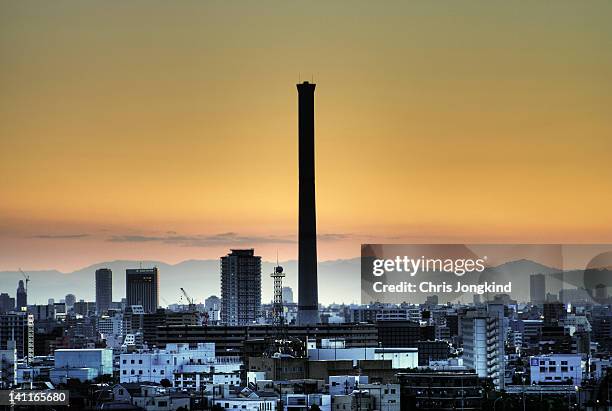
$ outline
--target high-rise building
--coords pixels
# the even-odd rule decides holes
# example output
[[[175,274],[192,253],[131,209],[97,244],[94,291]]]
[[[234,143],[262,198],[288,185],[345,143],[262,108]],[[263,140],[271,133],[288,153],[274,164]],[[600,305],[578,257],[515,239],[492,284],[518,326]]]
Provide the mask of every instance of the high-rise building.
[[[0,350],[16,349],[18,358],[29,360],[34,356],[34,320],[33,315],[26,312],[19,312],[0,315]]]
[[[532,304],[544,304],[546,297],[545,276],[542,274],[534,274],[530,276],[530,299]]]
[[[293,291],[291,287],[287,286],[286,286],[282,288],[282,298],[284,303],[289,304],[293,304],[294,300]]]
[[[25,288],[23,280],[19,280],[18,287],[16,293],[16,309],[20,312],[23,308],[27,308],[27,292]]]
[[[11,297],[6,293],[1,293],[0,296],[0,313],[4,313],[15,310],[15,299]]]
[[[107,312],[111,306],[112,302],[112,271],[107,268],[101,268],[96,270],[95,274],[96,306],[96,310],[97,314],[101,314]]]
[[[260,315],[261,305],[261,256],[254,256],[254,249],[245,249],[241,250],[233,249],[225,256],[221,257],[221,321],[228,325],[245,325],[254,323]]]
[[[126,296],[128,305],[141,305],[146,313],[152,313],[156,311],[159,306],[159,276],[158,267],[147,269],[126,269]]]
[[[497,312],[489,313],[481,311],[469,311],[461,321],[461,328],[463,340],[463,357],[464,365],[475,370],[479,377],[484,378],[491,378],[495,386],[499,389],[504,389],[504,350],[503,327],[502,321]]]
[[[68,310],[72,309],[76,301],[76,296],[73,294],[67,294],[65,297],[66,310]]]
[[[299,215],[298,240],[298,323],[302,325],[319,324],[320,320],[318,308],[317,251],[316,218],[315,181],[314,108],[314,93],[316,85],[306,81],[297,85],[299,100],[299,122],[298,126],[299,134]]]

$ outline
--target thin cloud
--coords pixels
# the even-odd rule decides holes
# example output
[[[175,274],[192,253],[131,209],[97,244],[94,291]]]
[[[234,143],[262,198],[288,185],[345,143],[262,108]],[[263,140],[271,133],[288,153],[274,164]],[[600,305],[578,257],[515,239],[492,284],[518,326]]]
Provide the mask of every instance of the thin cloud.
[[[31,236],[30,238],[41,239],[75,239],[89,237],[89,234],[81,233],[79,234],[43,234]]]
[[[132,242],[136,243],[145,242],[158,242],[166,244],[188,247],[203,247],[219,245],[244,244],[281,243],[295,243],[294,239],[278,236],[254,236],[242,235],[232,232],[226,232],[212,235],[165,235],[159,236],[137,235],[119,235],[110,237],[107,241],[111,242],[124,243]]]

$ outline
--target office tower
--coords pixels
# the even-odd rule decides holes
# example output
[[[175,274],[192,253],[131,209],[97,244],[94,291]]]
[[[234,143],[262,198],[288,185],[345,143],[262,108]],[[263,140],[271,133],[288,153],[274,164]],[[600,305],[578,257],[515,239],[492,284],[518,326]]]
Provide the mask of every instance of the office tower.
[[[504,343],[502,330],[503,326],[497,312],[488,313],[480,311],[469,311],[461,320],[461,328],[463,340],[463,355],[464,365],[475,370],[479,377],[484,378],[491,378],[497,389],[504,389]]]
[[[147,269],[126,269],[126,296],[128,305],[141,305],[146,313],[152,313],[156,311],[159,306],[159,276],[158,267]]]
[[[289,304],[293,304],[293,291],[291,287],[287,286],[284,286],[282,290],[282,296],[283,302]]]
[[[16,293],[16,309],[20,312],[23,308],[27,308],[27,292],[26,292],[23,280],[19,280],[18,287]]]
[[[221,257],[221,321],[228,325],[245,325],[254,323],[260,315],[261,303],[261,257],[255,256],[253,249],[246,249],[242,250],[232,249],[230,253],[225,256]]]
[[[67,294],[65,297],[65,301],[67,311],[68,310],[72,309],[76,301],[76,296],[73,294]]]
[[[534,274],[530,276],[530,299],[532,304],[543,304],[545,301],[546,295],[545,280],[545,276],[542,274]]]
[[[95,275],[95,280],[96,300],[95,298],[96,306],[96,310],[97,314],[101,314],[107,312],[111,306],[112,302],[112,271],[107,268],[101,268],[96,270]]]
[[[318,307],[316,221],[315,186],[315,157],[314,134],[314,93],[316,85],[308,82],[304,82],[297,85],[299,100],[299,191],[298,266],[298,324],[303,325],[316,324],[320,322]]]
[[[11,297],[6,293],[1,293],[0,296],[0,313],[4,313],[15,310],[15,299]]]
[[[33,315],[26,312],[19,312],[0,315],[0,350],[17,349],[17,358],[29,361],[34,355],[34,320]]]

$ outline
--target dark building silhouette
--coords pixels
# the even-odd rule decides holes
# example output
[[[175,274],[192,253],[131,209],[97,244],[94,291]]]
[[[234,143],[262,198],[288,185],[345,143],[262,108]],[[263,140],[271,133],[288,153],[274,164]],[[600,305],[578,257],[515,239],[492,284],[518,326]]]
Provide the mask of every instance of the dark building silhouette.
[[[96,313],[101,314],[108,311],[111,306],[112,302],[112,271],[107,268],[101,268],[95,271],[95,280],[96,300],[95,298],[96,306]]]
[[[566,309],[564,304],[560,302],[548,302],[544,303],[543,307],[544,325],[552,325],[557,324],[566,317]]]
[[[530,299],[532,304],[544,304],[546,296],[545,277],[543,274],[534,274],[530,276]]]
[[[127,305],[142,305],[145,313],[155,313],[159,305],[159,278],[158,267],[147,269],[126,269],[126,291]]]
[[[72,309],[76,301],[76,296],[73,294],[67,294],[65,297],[65,301],[67,311],[68,310]]]
[[[299,232],[298,259],[298,324],[303,325],[320,323],[318,307],[316,220],[315,189],[315,157],[314,134],[314,93],[316,85],[308,82],[304,82],[297,85],[299,100]]]
[[[7,293],[1,293],[0,296],[0,313],[4,313],[15,310],[15,298],[10,297]]]
[[[23,280],[19,280],[18,287],[16,293],[16,309],[21,312],[22,308],[27,308],[27,292],[26,292]]]
[[[233,248],[230,253],[225,256],[221,257],[221,322],[228,325],[246,325],[253,324],[260,315],[261,307],[261,256],[255,256],[253,249],[238,250]]]
[[[25,312],[17,312],[0,315],[0,350],[17,349],[17,358],[29,360],[34,356],[34,320],[33,315]]]

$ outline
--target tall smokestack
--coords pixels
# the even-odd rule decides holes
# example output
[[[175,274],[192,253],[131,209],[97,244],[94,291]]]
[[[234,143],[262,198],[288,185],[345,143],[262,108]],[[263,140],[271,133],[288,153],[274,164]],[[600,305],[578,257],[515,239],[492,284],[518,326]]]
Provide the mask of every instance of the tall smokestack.
[[[320,322],[318,306],[317,265],[315,191],[314,111],[314,97],[315,85],[306,81],[297,85],[299,97],[299,244],[298,267],[298,324],[303,325],[317,324]]]

